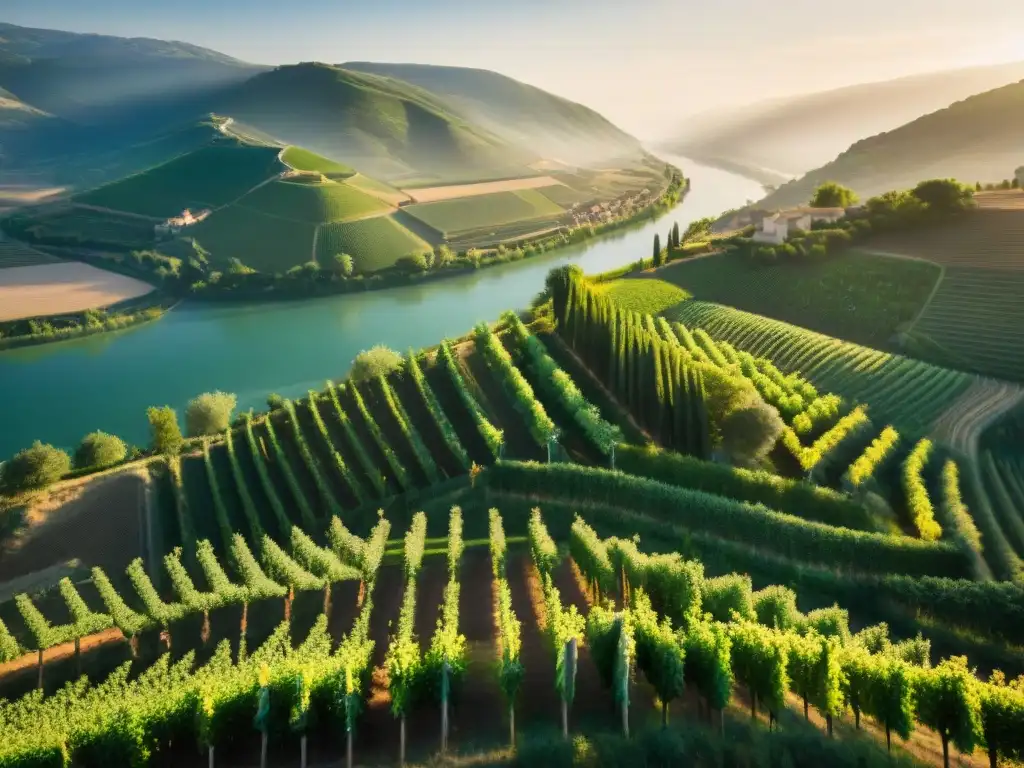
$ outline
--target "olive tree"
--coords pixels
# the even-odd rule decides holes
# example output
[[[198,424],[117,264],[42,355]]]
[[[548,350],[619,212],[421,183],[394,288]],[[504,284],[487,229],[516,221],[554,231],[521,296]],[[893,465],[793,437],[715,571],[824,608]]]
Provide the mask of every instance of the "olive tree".
[[[76,469],[85,469],[93,467],[103,467],[112,465],[124,460],[127,455],[127,448],[125,444],[120,438],[100,431],[96,431],[85,436],[76,451],[74,458],[74,465]]]
[[[367,350],[360,352],[354,360],[350,373],[350,378],[355,382],[373,380],[381,376],[385,376],[400,367],[402,359],[398,353],[385,346],[379,345]]]
[[[71,460],[67,453],[48,444],[44,444],[37,440],[32,446],[18,453],[3,466],[0,484],[10,493],[43,488],[58,480],[71,469]]]
[[[202,394],[190,401],[186,410],[186,423],[188,435],[192,437],[225,432],[230,426],[233,412],[237,404],[237,397],[233,394],[218,391]]]

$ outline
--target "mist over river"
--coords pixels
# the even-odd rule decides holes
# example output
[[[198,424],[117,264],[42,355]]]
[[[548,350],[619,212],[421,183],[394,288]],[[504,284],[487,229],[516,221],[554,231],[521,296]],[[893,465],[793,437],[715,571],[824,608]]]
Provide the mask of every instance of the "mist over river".
[[[682,158],[661,154],[692,180],[691,190],[684,200],[656,221],[648,222],[566,249],[421,285],[302,301],[244,304],[185,303],[156,322],[123,332],[0,352],[0,461],[37,439],[70,449],[87,433],[100,429],[142,446],[149,440],[145,411],[148,406],[169,404],[182,412],[189,399],[205,391],[219,390],[237,393],[239,410],[264,408],[267,395],[274,391],[286,397],[304,396],[310,388],[322,388],[326,379],[342,379],[356,353],[380,343],[404,353],[468,331],[476,322],[495,319],[505,309],[525,307],[543,286],[544,277],[552,267],[573,262],[589,273],[608,270],[650,255],[654,232],[665,236],[674,221],[683,229],[693,220],[718,214],[764,195],[758,182]]]

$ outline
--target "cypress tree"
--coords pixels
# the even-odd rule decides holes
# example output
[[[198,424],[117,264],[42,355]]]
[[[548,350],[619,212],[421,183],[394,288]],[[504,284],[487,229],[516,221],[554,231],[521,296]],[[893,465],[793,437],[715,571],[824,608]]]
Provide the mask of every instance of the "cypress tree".
[[[711,451],[711,444],[710,427],[706,399],[706,392],[703,374],[695,368],[693,372],[694,381],[692,405],[694,414],[693,418],[695,433],[694,454],[699,457],[705,459],[709,458]]]
[[[672,229],[673,247],[676,249],[680,248],[681,243],[680,236],[680,228],[678,222],[675,222]]]
[[[617,380],[617,373],[619,361],[619,313],[612,310],[609,323],[609,337],[610,343],[606,382],[608,383],[610,389],[614,389],[614,384]]]
[[[656,233],[654,237],[653,252],[653,262],[655,266],[660,266],[661,253],[660,236]]]

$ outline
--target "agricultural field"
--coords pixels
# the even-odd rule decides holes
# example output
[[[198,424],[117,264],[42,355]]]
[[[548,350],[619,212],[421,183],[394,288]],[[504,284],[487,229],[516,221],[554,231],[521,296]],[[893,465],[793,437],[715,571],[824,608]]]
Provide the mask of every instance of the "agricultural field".
[[[556,204],[565,208],[595,200],[600,196],[596,191],[585,189],[580,190],[567,185],[566,183],[559,183],[561,184],[545,187],[539,190],[541,194]]]
[[[128,248],[145,248],[154,241],[154,221],[142,217],[109,211],[102,211],[73,205],[35,213],[27,218],[25,234],[26,238],[54,244],[72,246]]]
[[[17,242],[7,239],[0,232],[0,269],[36,266],[60,263],[60,260]]]
[[[497,228],[526,221],[537,222],[541,220],[557,221],[565,211],[535,190],[524,190],[517,192],[502,192],[475,197],[406,206],[402,210],[440,232],[446,237],[457,237],[460,233],[491,228]]]
[[[355,174],[355,170],[345,165],[329,159],[311,151],[297,146],[289,146],[281,153],[281,161],[293,169],[300,171],[319,173],[329,177],[349,177]]]
[[[169,724],[146,741],[163,765],[216,758],[218,764],[255,765],[262,741],[252,724],[262,695],[270,698],[267,740],[274,764],[308,751],[316,763],[334,761],[348,746],[363,763],[432,759],[440,743],[453,753],[518,739],[521,760],[534,733],[562,722],[567,733],[609,734],[628,723],[634,736],[616,746],[618,759],[642,765],[646,730],[666,721],[685,735],[709,708],[716,726],[698,737],[726,752],[741,741],[757,751],[813,748],[827,766],[888,765],[880,710],[869,702],[851,712],[839,683],[846,674],[896,694],[909,731],[892,743],[928,764],[941,764],[940,719],[904,691],[908,678],[922,691],[969,691],[956,716],[975,722],[997,702],[1004,727],[980,731],[997,764],[1016,756],[1024,721],[1024,693],[973,678],[1000,667],[1010,679],[1024,671],[1018,638],[1024,591],[1017,530],[1005,511],[973,503],[973,465],[899,423],[878,419],[870,398],[842,397],[703,326],[621,308],[613,290],[568,272],[552,283],[552,306],[529,325],[510,312],[495,326],[479,325],[467,338],[406,359],[401,370],[369,381],[345,381],[253,416],[173,459],[155,458],[150,467],[164,467],[146,508],[157,551],[151,561],[101,565],[86,578],[0,604],[1,683],[23,692],[39,680],[44,692],[0,710],[0,762],[69,745],[70,759],[86,763],[84,732],[112,738],[124,722]],[[756,470],[722,461],[730,403],[747,403],[751,393],[776,407],[784,421],[782,436]],[[1018,498],[1024,468],[1000,455],[980,464],[989,497]],[[98,631],[132,638],[112,664],[87,647]],[[53,696],[80,663],[89,679],[77,696]],[[131,653],[146,685],[130,685],[112,670]],[[334,705],[360,720],[347,745]],[[965,748],[955,759],[974,767],[988,763]],[[130,720],[131,714],[166,712],[174,718]],[[780,734],[759,735],[769,713]],[[567,662],[575,684],[557,684]],[[130,740],[122,753],[145,764]],[[971,669],[945,659],[966,654]]]
[[[389,185],[362,174],[358,173],[345,179],[347,185],[360,190],[393,206],[397,206],[402,203],[410,201],[409,195]]]
[[[914,320],[929,298],[943,270],[925,261],[891,258],[852,250],[815,264],[780,264],[769,266],[753,264],[746,258],[733,253],[675,262],[658,271],[658,278],[679,286],[699,300],[722,304],[796,325],[859,344],[881,348],[891,346],[893,335]]]
[[[473,197],[482,195],[552,187],[563,186],[559,181],[549,176],[532,176],[532,177],[466,184],[457,184],[433,187],[421,187],[404,190],[411,197],[415,203],[429,203],[453,199]]]
[[[317,259],[322,264],[331,264],[334,256],[339,253],[349,253],[353,258],[356,273],[367,274],[390,267],[403,256],[432,250],[432,246],[415,235],[396,221],[392,216],[379,216],[348,222],[337,222],[321,225],[317,242]]]
[[[188,234],[209,251],[212,264],[226,265],[229,259],[236,258],[257,271],[271,273],[285,273],[289,268],[309,262],[313,257],[313,244],[317,225],[263,214],[245,207],[235,205],[219,210],[203,221],[189,229]]]
[[[622,308],[643,314],[657,315],[690,298],[692,294],[670,282],[662,279],[633,278],[612,281],[598,285],[598,290]]]
[[[769,358],[784,372],[799,372],[817,386],[852,400],[869,403],[875,419],[900,425],[909,431],[927,433],[977,378],[964,372],[942,368],[931,364],[844,341],[796,326],[716,304],[690,300],[679,305],[667,317],[686,325],[704,329],[716,340],[725,341],[752,354]]]
[[[174,159],[168,162],[76,197],[78,202],[112,210],[163,218],[179,215],[184,209],[214,208],[228,204],[262,182],[281,172],[277,148],[234,144],[213,144]]]
[[[149,294],[154,290],[153,286],[139,280],[79,262],[66,262],[62,262],[0,270],[0,322],[20,319],[73,313],[96,308],[103,308]]]
[[[294,180],[279,180],[262,186],[238,200],[234,205],[275,217],[295,221],[316,224],[364,217],[390,210],[389,206],[382,201],[344,183]]]

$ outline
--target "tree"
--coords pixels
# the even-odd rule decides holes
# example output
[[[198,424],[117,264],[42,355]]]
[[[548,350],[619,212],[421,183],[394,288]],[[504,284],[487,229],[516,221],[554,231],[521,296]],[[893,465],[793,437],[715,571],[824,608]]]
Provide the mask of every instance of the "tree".
[[[227,273],[231,275],[244,275],[255,274],[256,270],[246,265],[240,260],[234,257],[228,258],[228,264]]]
[[[346,253],[338,253],[333,257],[336,269],[340,273],[346,278],[351,277],[354,273],[354,260],[352,256]]]
[[[672,230],[672,240],[671,244],[673,248],[678,249],[681,244],[680,234],[680,230],[678,222],[674,222]]]
[[[1024,728],[1019,727],[1024,718],[1024,687],[1006,685],[1005,680],[1001,673],[994,673],[989,684],[982,688],[980,716],[984,741],[989,754],[990,768],[996,768],[1000,756],[1010,760],[1021,761],[1024,757]]]
[[[411,273],[428,271],[430,265],[425,254],[421,253],[407,255],[402,257],[396,261],[395,266],[400,269]]]
[[[891,735],[894,731],[904,740],[908,739],[913,728],[914,718],[913,686],[911,668],[900,660],[889,657],[880,657],[871,678],[866,711],[884,726],[886,734],[887,749],[891,752]]]
[[[127,455],[127,449],[125,444],[120,438],[100,431],[87,434],[81,442],[75,454],[74,463],[76,469],[81,469],[110,466],[123,460]]]
[[[949,742],[953,742],[961,752],[971,753],[981,732],[979,686],[964,656],[947,658],[937,667],[921,675],[917,687],[917,715],[920,722],[938,732],[942,741],[944,766],[949,767]]]
[[[810,206],[816,208],[845,208],[855,205],[860,198],[850,189],[833,181],[827,181],[818,187],[811,199]]]
[[[188,435],[192,437],[223,432],[230,427],[233,412],[237,404],[237,397],[233,394],[218,391],[202,394],[190,401],[186,410],[186,424]]]
[[[435,251],[435,266],[442,267],[446,266],[455,260],[455,255],[447,244],[440,244]]]
[[[387,375],[401,366],[402,358],[398,353],[382,345],[377,345],[370,349],[360,352],[354,359],[350,373],[350,378],[355,382],[371,380]]]
[[[772,449],[782,432],[785,425],[777,410],[761,400],[752,398],[748,403],[730,411],[721,422],[721,447],[732,463],[750,465],[757,463]]]
[[[176,413],[170,406],[158,407],[150,407],[147,412],[152,438],[152,447],[155,453],[171,456],[177,455],[181,448],[183,440]]]
[[[920,182],[914,189],[912,194],[932,211],[940,213],[955,213],[968,209],[973,201],[974,191],[969,187],[961,184],[953,179],[934,179]]]
[[[2,485],[10,492],[18,492],[26,490],[39,489],[49,485],[58,480],[71,469],[71,460],[67,453],[48,444],[44,444],[37,440],[31,447],[20,452],[2,467]]]
[[[661,255],[662,253],[659,235],[655,233],[653,247],[653,260],[654,266],[661,266]]]
[[[714,222],[713,218],[707,217],[691,222],[683,234],[681,242],[685,243],[694,240],[704,239],[708,237]]]
[[[800,617],[796,602],[796,595],[791,588],[779,585],[774,585],[765,588],[753,594],[753,604],[758,623],[764,626],[785,631],[795,627]]]

